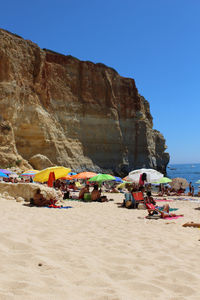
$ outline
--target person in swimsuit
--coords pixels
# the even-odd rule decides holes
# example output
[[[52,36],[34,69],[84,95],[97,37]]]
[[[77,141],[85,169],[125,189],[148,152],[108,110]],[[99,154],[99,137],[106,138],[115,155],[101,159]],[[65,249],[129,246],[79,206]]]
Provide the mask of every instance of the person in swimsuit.
[[[98,185],[94,185],[94,188],[91,194],[91,199],[92,201],[101,202],[107,202],[108,200],[106,196],[101,196],[101,192],[102,191],[98,190]]]
[[[89,185],[87,185],[81,189],[79,193],[79,199],[84,199],[84,195],[85,193],[89,193]]]
[[[35,194],[33,198],[33,203],[34,205],[39,207],[46,206],[50,205],[51,204],[51,200],[49,200],[45,199],[43,195],[41,194],[41,190],[39,189],[37,189]]]

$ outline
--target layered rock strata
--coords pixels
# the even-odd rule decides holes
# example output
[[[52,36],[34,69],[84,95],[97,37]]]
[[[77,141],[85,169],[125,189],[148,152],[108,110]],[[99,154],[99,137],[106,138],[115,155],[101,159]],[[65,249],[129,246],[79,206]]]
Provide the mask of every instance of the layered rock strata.
[[[121,77],[115,70],[99,63],[95,64],[88,61],[81,61],[69,55],[65,56],[46,49],[41,49],[34,43],[4,30],[0,30],[0,118],[5,121],[9,121],[14,135],[15,145],[17,153],[27,160],[38,153],[44,155],[54,164],[67,166],[79,171],[87,169],[96,171],[111,172],[119,174],[124,174],[133,169],[143,167],[154,168],[164,172],[169,159],[169,154],[165,152],[166,148],[165,141],[161,133],[153,129],[153,124],[148,102],[139,94],[133,79]]]

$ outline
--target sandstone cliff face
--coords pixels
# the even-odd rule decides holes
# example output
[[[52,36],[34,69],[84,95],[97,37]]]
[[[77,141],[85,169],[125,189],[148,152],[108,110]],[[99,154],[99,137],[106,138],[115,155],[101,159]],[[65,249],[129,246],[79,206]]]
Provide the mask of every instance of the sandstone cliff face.
[[[153,125],[148,103],[143,97],[139,95],[133,79],[121,77],[116,71],[101,64],[96,64],[87,61],[83,62],[71,56],[66,56],[47,50],[42,50],[35,44],[3,30],[0,30],[0,117],[4,120],[9,120],[13,131],[17,151],[24,159],[29,160],[33,155],[40,154],[47,156],[53,164],[69,166],[78,171],[87,169],[108,172],[112,171],[121,174],[125,173],[135,168],[149,167],[164,171],[169,160],[169,156],[165,151],[165,140],[159,132],[152,129]]]
[[[0,121],[0,164],[1,168],[19,167],[21,170],[26,169],[31,167],[27,162],[27,161],[22,158],[18,153],[16,147],[14,135],[12,127],[10,123],[5,121]]]

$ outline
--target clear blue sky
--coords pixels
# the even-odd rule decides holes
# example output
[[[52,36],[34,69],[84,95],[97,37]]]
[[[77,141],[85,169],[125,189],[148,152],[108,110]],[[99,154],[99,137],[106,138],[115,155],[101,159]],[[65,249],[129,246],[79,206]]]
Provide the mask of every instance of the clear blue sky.
[[[1,2],[0,17],[0,27],[8,30],[36,43],[42,48],[47,48],[65,54],[70,54],[82,60],[89,60],[95,62],[101,62],[116,69],[121,76],[134,78],[139,91],[150,103],[150,107],[154,120],[154,128],[162,132],[165,138],[171,158],[171,163],[189,163],[200,162],[200,121],[200,16],[200,0],[89,0],[59,0],[55,1],[49,0],[25,0],[7,0]]]

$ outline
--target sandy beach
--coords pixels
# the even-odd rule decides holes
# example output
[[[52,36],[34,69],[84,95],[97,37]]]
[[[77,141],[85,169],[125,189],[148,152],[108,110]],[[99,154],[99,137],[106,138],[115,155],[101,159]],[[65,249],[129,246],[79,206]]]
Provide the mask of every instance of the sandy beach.
[[[0,217],[2,226],[0,228],[0,262],[1,266],[0,283],[0,299],[99,299],[119,300],[126,299],[168,299],[172,300],[195,299],[200,299],[199,283],[200,277],[199,252],[200,248],[200,230],[196,228],[185,228],[181,225],[190,221],[199,222],[200,211],[195,209],[200,205],[196,203],[183,201],[174,201],[170,203],[170,207],[179,208],[178,212],[185,216],[176,220],[148,220],[144,218],[148,213],[144,210],[130,210],[118,207],[117,203],[122,202],[123,194],[109,194],[108,197],[115,200],[107,203],[85,203],[74,201],[65,201],[65,205],[73,206],[68,209],[59,209],[28,207],[14,201],[1,199],[0,204]]]

